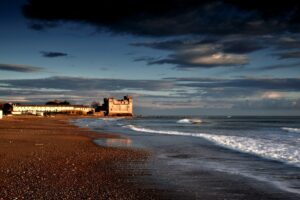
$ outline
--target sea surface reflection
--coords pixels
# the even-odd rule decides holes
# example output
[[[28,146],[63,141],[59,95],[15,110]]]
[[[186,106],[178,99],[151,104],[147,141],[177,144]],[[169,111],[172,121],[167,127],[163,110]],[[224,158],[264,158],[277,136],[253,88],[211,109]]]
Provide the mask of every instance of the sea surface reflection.
[[[133,141],[131,139],[125,138],[110,138],[108,139],[99,139],[95,140],[95,143],[102,146],[115,147],[132,147],[133,145]]]

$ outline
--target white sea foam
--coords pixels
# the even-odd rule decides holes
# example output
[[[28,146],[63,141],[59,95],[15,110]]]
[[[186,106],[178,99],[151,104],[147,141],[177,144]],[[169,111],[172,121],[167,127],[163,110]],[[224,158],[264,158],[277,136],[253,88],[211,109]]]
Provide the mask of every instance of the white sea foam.
[[[191,119],[183,118],[185,119],[181,119],[176,122],[179,123],[186,124],[197,123],[202,123],[202,120],[200,119]]]
[[[153,133],[173,135],[180,135],[185,136],[200,137],[208,140],[218,145],[235,150],[239,151],[254,154],[266,158],[280,161],[295,165],[300,167],[300,151],[298,146],[296,146],[284,143],[280,143],[271,139],[261,139],[263,138],[258,139],[246,137],[234,136],[220,135],[216,135],[204,133],[192,133],[175,131],[157,130],[150,129],[146,128],[137,127],[133,125],[128,125],[124,126],[132,130],[140,132]]]
[[[282,127],[281,129],[288,132],[299,133],[300,133],[300,128],[292,128],[286,127]]]
[[[100,120],[107,121],[115,121],[120,120],[125,118],[123,117],[117,117],[113,118],[99,118]]]
[[[176,122],[178,123],[186,123],[190,124],[192,122],[190,120],[185,118],[186,119],[181,119]]]
[[[129,128],[132,130],[139,132],[153,133],[164,134],[176,135],[191,136],[190,133],[187,133],[175,131],[168,131],[156,130],[145,128],[135,127],[137,126],[131,125],[125,125],[127,126],[123,126]]]
[[[205,134],[201,134],[201,137],[205,138],[218,144],[228,148],[257,155],[263,157],[267,158],[281,161],[296,165],[300,167],[300,154],[299,147],[288,144],[283,143],[279,143],[275,141],[266,139],[256,139],[252,138],[235,136],[215,135]]]

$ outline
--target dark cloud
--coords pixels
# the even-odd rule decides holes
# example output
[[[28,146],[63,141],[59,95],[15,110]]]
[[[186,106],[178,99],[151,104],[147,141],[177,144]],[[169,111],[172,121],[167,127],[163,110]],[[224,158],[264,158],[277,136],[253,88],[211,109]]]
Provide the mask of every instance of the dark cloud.
[[[101,67],[100,70],[103,71],[108,71],[110,69],[107,67]]]
[[[39,67],[30,66],[26,65],[12,64],[1,64],[0,62],[0,70],[7,71],[19,72],[26,73],[30,73],[39,72],[43,70],[43,68]]]
[[[241,54],[250,53],[266,48],[266,46],[262,44],[259,40],[250,40],[244,39],[246,40],[240,40],[224,42],[222,45],[223,45],[223,48],[222,48],[224,52],[231,53]]]
[[[109,91],[130,90],[171,92],[172,91],[177,95],[184,94],[184,95],[188,94],[201,93],[201,89],[205,95],[208,91],[211,92],[226,93],[225,88],[227,91],[239,90],[244,90],[245,94],[248,92],[249,94],[258,90],[262,91],[267,90],[281,91],[285,92],[296,91],[296,92],[300,91],[300,78],[240,78],[232,79],[210,78],[167,78],[160,80],[141,80],[119,79],[105,79],[91,78],[69,77],[48,77],[50,78],[32,79],[0,80],[0,84],[8,85],[12,88],[37,89],[43,89],[75,91],[81,91],[96,90]]]
[[[135,61],[143,61],[150,65],[155,64],[169,64],[176,65],[176,67],[181,69],[196,68],[207,68],[225,66],[235,66],[239,67],[242,65],[248,64],[248,54],[261,50],[267,50],[274,53],[270,54],[277,57],[280,59],[298,59],[300,55],[300,34],[289,34],[285,35],[261,36],[237,35],[218,36],[220,37],[203,36],[200,40],[198,37],[191,37],[184,39],[180,39],[160,41],[143,42],[131,43],[132,46],[141,47],[145,47],[173,52],[164,58],[158,58],[146,56],[135,59]],[[283,69],[295,67],[295,64],[287,63],[276,64],[276,65],[259,68],[243,69],[245,71],[280,69],[281,66]],[[202,58],[205,58],[205,61],[210,61],[210,63],[204,63]],[[200,60],[199,64],[194,61]],[[220,59],[212,59],[218,57]]]
[[[274,1],[271,4],[269,1],[249,0],[242,1],[232,0],[221,0],[215,1],[201,0],[165,0],[161,1],[151,0],[146,0],[142,1],[136,0],[125,0],[121,1],[115,0],[104,0],[100,2],[92,0],[79,1],[65,0],[46,0],[42,1],[36,0],[28,0],[27,4],[23,6],[23,12],[26,17],[33,20],[37,20],[45,26],[50,22],[57,22],[66,21],[86,23],[118,33],[129,33],[141,35],[164,36],[190,34],[203,34],[207,33],[220,34],[245,33],[250,34],[262,34],[286,31],[295,32],[299,30],[299,23],[300,19],[299,8],[299,4],[297,0]]]
[[[142,61],[146,61],[144,62],[150,63],[159,59],[160,58],[156,58],[148,56],[141,56],[143,57],[138,57],[133,60],[133,61],[137,62]]]
[[[75,91],[61,90],[49,89],[27,88],[18,88],[0,87],[0,99],[6,99],[6,101],[13,102],[25,101],[37,103],[44,103],[52,99],[63,100],[68,100],[73,103],[90,105],[89,104],[94,101],[102,101],[103,97],[112,96],[118,97],[120,93],[109,92],[109,93],[101,91]]]
[[[245,37],[237,36],[235,37],[224,37],[223,39],[215,37],[214,38],[208,37],[200,40],[194,39],[176,40],[172,40],[156,42],[147,42],[133,43],[130,45],[141,47],[147,47],[155,49],[165,50],[169,51],[173,51],[174,53],[165,58],[141,57],[134,61],[145,61],[148,65],[159,64],[172,64],[181,69],[188,68],[208,68],[224,66],[239,66],[243,65],[248,64],[248,57],[243,54],[250,53],[266,48],[259,39],[255,38],[251,39]]]
[[[281,64],[277,64],[266,66],[259,68],[260,71],[261,70],[270,70],[281,69],[296,68],[300,68],[300,62],[296,62],[298,63]],[[258,70],[258,69],[251,69],[254,70]]]
[[[134,43],[130,44],[133,46],[140,47],[147,47],[155,49],[166,50],[174,51],[177,50],[192,48],[198,45],[209,44],[210,44],[214,43],[218,41],[217,39],[212,41],[210,39],[209,43],[207,40],[193,40],[189,39],[183,40],[178,40],[179,39],[175,40],[158,41],[152,42],[142,42]]]
[[[62,57],[68,56],[68,54],[66,53],[58,52],[44,51],[39,52],[41,53],[43,57],[51,58]]]
[[[44,26],[40,24],[30,24],[29,27],[34,30],[39,31],[40,31],[44,30]]]
[[[30,22],[28,26],[30,27],[28,28],[38,31],[43,31],[48,28],[54,28],[58,26],[58,24],[54,22],[37,22],[31,21],[33,22]]]
[[[62,91],[50,91],[32,90],[34,89],[27,90],[23,88],[18,88],[20,89],[13,88],[15,89],[8,87],[0,87],[0,92],[1,96],[30,96],[43,95],[47,96],[46,95],[50,96],[54,94],[61,94]]]
[[[152,42],[146,42],[132,43],[131,46],[143,47],[147,47],[155,49],[174,51],[185,50],[211,46],[211,53],[219,52],[241,54],[249,53],[266,48],[266,45],[262,44],[264,42],[259,39],[255,37],[250,39],[246,36],[232,36],[228,39],[225,37],[221,38],[213,37],[206,37],[200,40],[195,39],[175,40],[160,41]]]
[[[280,50],[290,50],[299,49],[300,47],[300,35],[298,31],[298,34],[290,34],[284,35],[278,38],[274,37],[269,38],[272,42],[272,43],[276,44],[277,48]]]
[[[173,87],[173,85],[170,81],[162,80],[161,81],[157,80],[137,80],[115,79],[104,79],[90,78],[68,77],[48,77],[50,78],[36,79],[31,79],[9,80],[1,80],[0,83],[9,84],[14,87],[29,88],[45,88],[81,91],[92,90],[101,90],[112,91],[128,89],[135,90],[141,90],[160,91],[169,89]]]
[[[246,89],[242,87],[241,88],[235,87],[236,88],[228,87],[219,87],[211,88],[205,87],[207,88],[200,88],[194,93],[188,93],[184,91],[178,94],[181,94],[183,98],[199,98],[202,100],[217,100],[217,99],[221,100],[243,99],[256,96],[259,92],[263,92],[264,90],[263,89],[249,90]]]
[[[300,108],[300,99],[292,99],[294,100],[286,99],[271,99],[273,100],[267,99],[263,99],[263,100],[243,101],[233,105],[232,109],[238,109],[257,110],[261,110],[259,109],[268,110],[294,110],[297,112]]]
[[[246,90],[253,90],[257,89],[264,90],[268,90],[291,91],[300,91],[300,78],[258,78],[224,79],[213,79],[203,78],[205,79],[199,78],[170,78],[166,80],[171,80],[176,81],[179,86],[191,87],[200,88],[242,88]]]
[[[131,45],[170,51],[169,56],[158,58],[148,56],[136,58],[135,61],[143,61],[150,65],[158,65],[167,64],[174,65],[176,69],[185,70],[200,68],[227,67],[239,67],[251,63],[247,54],[260,50],[273,47],[280,51],[300,48],[300,12],[298,12],[300,5],[297,0],[278,1],[270,3],[269,1],[249,0],[240,1],[234,0],[164,0],[160,1],[152,0],[139,1],[135,0],[104,0],[99,2],[92,0],[81,1],[61,0],[28,0],[23,7],[23,15],[28,18],[32,29],[41,30],[62,25],[66,22],[77,22],[94,26],[99,30],[109,31],[115,33],[157,37],[164,36],[185,36],[190,39],[142,43],[135,43]],[[292,58],[296,56],[295,51],[293,55],[289,54],[277,55],[282,59]]]
[[[168,58],[161,59],[155,60],[148,62],[148,65],[161,64],[171,64],[176,65],[176,69],[181,69],[202,68],[224,67],[226,66],[232,67],[233,66],[239,66],[247,64],[249,62],[247,57],[243,55],[229,54],[218,53],[214,54],[204,55],[198,55],[194,54],[191,52],[192,53],[180,54],[172,54],[168,56]]]
[[[295,59],[293,58],[298,59],[300,58],[300,51],[291,51],[287,52],[284,52],[273,54],[279,57],[279,59]]]

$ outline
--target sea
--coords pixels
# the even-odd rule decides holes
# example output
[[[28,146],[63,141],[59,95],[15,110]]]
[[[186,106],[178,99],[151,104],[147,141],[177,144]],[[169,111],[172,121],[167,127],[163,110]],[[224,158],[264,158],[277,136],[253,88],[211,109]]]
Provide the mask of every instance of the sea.
[[[225,116],[162,116],[150,117],[118,118],[94,118],[78,119],[72,122],[81,127],[87,127],[95,131],[117,133],[121,135],[121,139],[101,139],[95,140],[96,145],[125,148],[139,148],[149,150],[153,156],[149,165],[153,173],[166,185],[172,185],[180,190],[196,194],[207,185],[212,185],[218,187],[218,180],[224,177],[233,183],[247,184],[260,190],[278,194],[280,199],[287,197],[292,197],[300,199],[300,117],[289,117]],[[212,182],[207,174],[217,177]],[[224,183],[219,186],[219,190],[226,189]]]

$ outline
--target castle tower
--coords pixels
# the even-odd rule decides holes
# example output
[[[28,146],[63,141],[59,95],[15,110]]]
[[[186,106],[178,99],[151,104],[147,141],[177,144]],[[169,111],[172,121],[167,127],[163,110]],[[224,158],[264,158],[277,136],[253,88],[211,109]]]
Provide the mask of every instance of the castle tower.
[[[128,96],[124,96],[124,98],[120,100],[117,100],[113,98],[109,98],[106,100],[108,104],[107,107],[107,113],[105,113],[109,116],[133,116],[133,101],[132,97]]]

